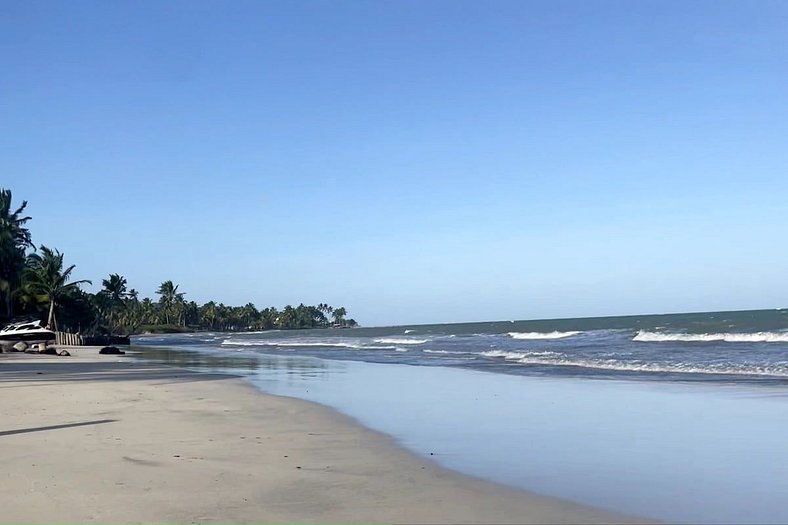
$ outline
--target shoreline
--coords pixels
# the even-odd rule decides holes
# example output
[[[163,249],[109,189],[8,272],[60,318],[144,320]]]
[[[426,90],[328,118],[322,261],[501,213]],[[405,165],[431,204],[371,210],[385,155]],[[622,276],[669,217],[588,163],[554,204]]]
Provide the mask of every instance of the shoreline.
[[[0,484],[4,522],[246,522],[599,523],[647,521],[509,487],[454,472],[404,449],[392,438],[368,428],[329,407],[305,400],[263,393],[240,377],[196,372],[142,362],[123,356],[98,356],[97,349],[75,347],[71,357],[0,355],[0,388],[8,393],[0,411],[4,424],[0,434],[0,459],[6,468]]]

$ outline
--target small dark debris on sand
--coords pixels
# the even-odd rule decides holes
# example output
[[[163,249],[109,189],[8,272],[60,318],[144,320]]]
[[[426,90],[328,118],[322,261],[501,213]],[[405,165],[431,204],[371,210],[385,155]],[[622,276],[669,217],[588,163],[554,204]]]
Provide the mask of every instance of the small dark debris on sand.
[[[109,346],[102,348],[99,352],[100,354],[111,355],[124,355],[126,351],[122,351],[117,348],[113,346]]]

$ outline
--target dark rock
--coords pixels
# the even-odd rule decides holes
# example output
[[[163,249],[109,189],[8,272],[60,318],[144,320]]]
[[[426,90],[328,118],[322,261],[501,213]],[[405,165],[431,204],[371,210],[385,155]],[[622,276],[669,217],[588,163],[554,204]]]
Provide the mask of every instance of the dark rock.
[[[103,347],[99,352],[100,354],[117,355],[121,355],[125,354],[125,352],[120,350],[117,348],[113,346]]]
[[[58,355],[57,349],[54,347],[49,347],[38,351],[40,354],[53,355]]]
[[[71,354],[66,350],[61,350],[61,351],[57,353],[57,355],[62,356],[71,356]]]

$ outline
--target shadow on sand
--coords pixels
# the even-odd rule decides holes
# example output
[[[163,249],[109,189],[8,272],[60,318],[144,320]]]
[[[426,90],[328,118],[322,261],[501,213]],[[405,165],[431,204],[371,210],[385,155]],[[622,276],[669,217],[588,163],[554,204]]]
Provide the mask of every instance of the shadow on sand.
[[[76,427],[93,425],[116,422],[118,420],[112,419],[101,419],[103,420],[98,420],[64,424],[18,429],[14,430],[0,431],[0,437],[19,434],[53,430]]]

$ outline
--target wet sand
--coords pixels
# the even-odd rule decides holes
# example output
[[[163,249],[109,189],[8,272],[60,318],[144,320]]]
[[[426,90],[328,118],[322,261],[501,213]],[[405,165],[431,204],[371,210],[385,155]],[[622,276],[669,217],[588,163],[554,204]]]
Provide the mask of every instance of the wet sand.
[[[369,430],[331,409],[301,400],[263,394],[234,376],[198,373],[149,364],[119,356],[99,356],[96,349],[77,348],[70,357],[0,354],[0,501],[0,523],[34,523],[94,522],[115,523],[341,522],[352,523],[619,523],[639,520],[457,474],[402,449],[388,437]]]

